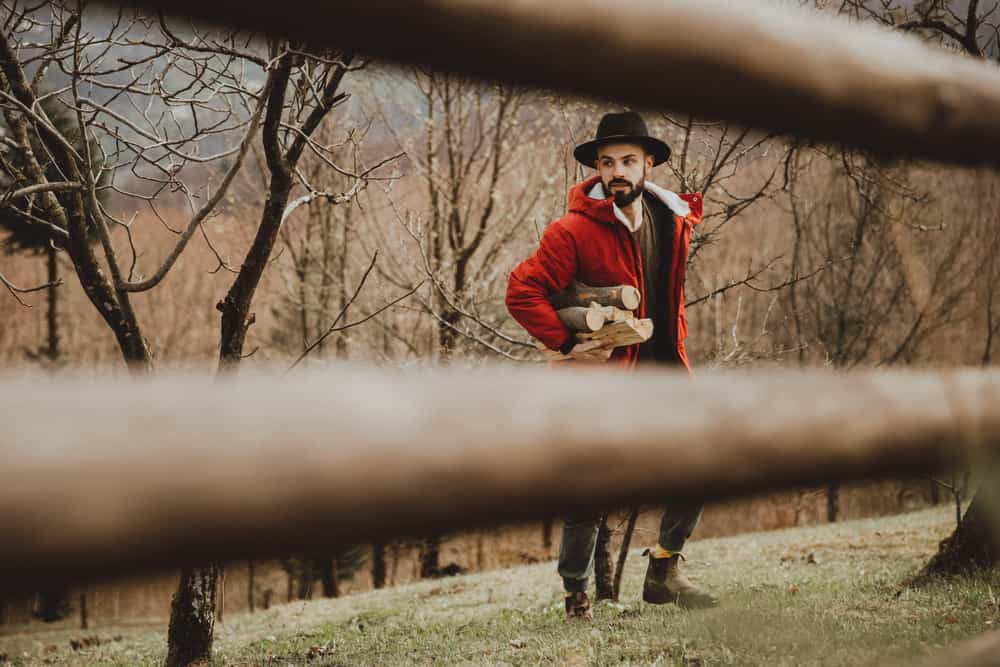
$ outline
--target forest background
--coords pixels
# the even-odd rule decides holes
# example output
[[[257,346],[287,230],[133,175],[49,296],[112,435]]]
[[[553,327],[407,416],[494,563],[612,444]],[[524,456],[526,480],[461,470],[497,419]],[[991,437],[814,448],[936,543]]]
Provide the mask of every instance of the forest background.
[[[82,123],[94,144],[75,144],[90,162],[107,236],[85,225],[100,269],[138,287],[111,304],[129,312],[148,349],[125,349],[129,331],[115,331],[76,275],[88,250],[29,240],[9,231],[0,270],[8,292],[0,302],[0,361],[7,370],[125,374],[136,366],[211,371],[221,362],[290,373],[348,360],[397,367],[441,363],[465,365],[542,363],[533,345],[502,305],[508,271],[534,248],[544,226],[564,213],[567,190],[589,173],[572,160],[572,147],[590,137],[599,117],[615,105],[408,69],[144,16],[88,8],[74,23],[72,6],[32,10],[5,4],[6,60],[18,60],[50,106],[49,117],[67,138]],[[704,193],[707,212],[693,239],[686,281],[688,350],[696,370],[761,366],[859,368],[991,365],[1000,322],[1000,184],[992,172],[876,156],[759,133],[707,119],[643,110],[651,131],[671,144],[675,156],[650,179],[674,191]],[[299,555],[277,562],[232,565],[221,584],[224,611],[259,606],[287,598],[333,595],[455,571],[490,568],[550,558],[557,522],[382,545],[346,545],[340,554]],[[710,507],[695,538],[905,510],[962,496],[962,479],[888,481],[846,488],[809,489]],[[816,3],[823,9],[913,32],[945,48],[996,61],[997,45],[989,6],[969,14],[969,3]],[[175,575],[159,579],[97,585],[47,600],[45,594],[2,601],[0,623],[64,615],[85,601],[92,619],[167,616]],[[260,271],[239,326],[222,324],[250,265]],[[651,539],[654,517],[642,514],[635,543]],[[8,140],[3,164],[19,167]],[[275,216],[267,212],[282,189],[285,197]],[[17,135],[8,113],[4,139]]]

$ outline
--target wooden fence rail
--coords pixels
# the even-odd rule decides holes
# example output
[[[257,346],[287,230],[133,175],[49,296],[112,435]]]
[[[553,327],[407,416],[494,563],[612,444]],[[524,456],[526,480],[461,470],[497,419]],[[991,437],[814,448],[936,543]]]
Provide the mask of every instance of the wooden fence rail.
[[[622,374],[601,370],[488,369],[391,372],[341,365],[321,374],[302,374],[284,379],[259,375],[226,382],[175,376],[148,382],[6,379],[0,391],[0,590],[34,589],[55,583],[219,559],[273,555],[380,537],[394,537],[543,517],[578,507],[661,503],[670,497],[718,498],[829,481],[932,471],[1000,453],[1000,372],[826,374],[822,373],[706,375],[697,381],[671,373]]]
[[[248,3],[236,0],[196,1],[129,0],[128,4],[143,5],[219,23],[362,52],[403,63],[433,67],[489,79],[502,79],[625,102],[641,107],[689,112],[875,151],[956,162],[1000,164],[1000,73],[995,65],[926,46],[915,37],[763,0],[644,0],[622,4],[600,0],[377,0],[326,2],[291,0],[279,3]]]

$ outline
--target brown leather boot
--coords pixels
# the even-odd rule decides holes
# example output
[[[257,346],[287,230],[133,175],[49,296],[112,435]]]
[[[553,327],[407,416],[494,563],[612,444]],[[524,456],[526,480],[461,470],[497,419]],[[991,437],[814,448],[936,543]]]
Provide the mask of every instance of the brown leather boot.
[[[588,621],[593,620],[593,615],[589,598],[586,593],[582,592],[569,592],[565,593],[566,616],[568,620],[578,619]]]
[[[715,607],[718,603],[717,598],[710,593],[697,587],[680,572],[679,565],[682,555],[678,553],[663,557],[656,557],[648,548],[643,554],[649,556],[649,562],[643,588],[643,601],[655,604],[674,603],[683,608],[694,609]]]

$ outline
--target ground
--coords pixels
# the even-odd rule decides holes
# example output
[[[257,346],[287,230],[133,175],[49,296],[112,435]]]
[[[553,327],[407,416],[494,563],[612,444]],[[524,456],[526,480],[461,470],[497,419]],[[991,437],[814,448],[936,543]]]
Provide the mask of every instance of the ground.
[[[718,592],[723,604],[715,610],[688,613],[672,606],[656,607],[639,602],[644,564],[637,551],[631,555],[624,579],[621,603],[597,604],[593,623],[566,623],[553,562],[407,585],[330,600],[291,603],[253,614],[230,615],[217,629],[216,660],[222,665],[494,664],[818,665],[901,664],[1000,625],[1000,573],[941,582],[917,591],[904,586],[953,527],[954,512],[941,508],[882,518],[697,541],[689,545],[688,575]],[[102,627],[86,632],[64,629],[4,628],[0,648],[10,664],[158,665],[165,653],[165,622],[145,625]],[[74,650],[69,642],[86,636],[99,638],[98,645]]]

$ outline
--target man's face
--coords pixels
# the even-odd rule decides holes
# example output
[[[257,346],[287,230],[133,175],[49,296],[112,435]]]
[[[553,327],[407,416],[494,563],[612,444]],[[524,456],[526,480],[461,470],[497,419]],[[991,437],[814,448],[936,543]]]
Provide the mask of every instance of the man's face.
[[[619,209],[629,205],[641,195],[646,177],[653,167],[653,155],[647,155],[642,145],[629,143],[608,143],[597,148],[597,161],[596,166],[607,196],[613,196]]]

